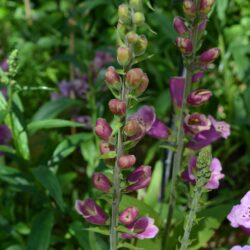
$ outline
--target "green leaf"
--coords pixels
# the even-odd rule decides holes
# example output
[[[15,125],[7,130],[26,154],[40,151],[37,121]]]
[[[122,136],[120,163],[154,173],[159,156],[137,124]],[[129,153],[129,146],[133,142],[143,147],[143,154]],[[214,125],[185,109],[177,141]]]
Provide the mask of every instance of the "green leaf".
[[[14,150],[13,148],[6,145],[0,145],[0,152],[8,153],[12,154],[16,154],[15,148]]]
[[[89,227],[91,228],[83,228],[83,230],[84,230],[97,233],[104,235],[109,235],[110,233],[108,228],[93,227]]]
[[[147,193],[144,199],[144,202],[148,205],[152,207],[154,207],[157,205],[158,201],[159,193],[160,193],[161,181],[160,181],[162,176],[163,170],[163,165],[162,161],[157,161],[156,165],[155,166],[150,184],[147,190]]]
[[[52,173],[47,167],[43,166],[31,170],[33,174],[37,179],[44,187],[44,188],[48,190],[50,195],[54,198],[56,202],[62,211],[64,210],[64,203],[63,201],[62,192],[57,176]]]
[[[51,232],[54,222],[54,217],[52,211],[48,209],[46,209],[41,212],[35,216],[35,217],[32,224],[31,233],[29,237],[28,242],[27,250],[35,250],[33,249],[40,250],[48,250],[49,248],[50,242]]]
[[[115,151],[112,151],[105,153],[101,155],[101,159],[112,159],[116,157],[116,152]]]
[[[27,134],[18,116],[17,110],[13,108],[13,109],[10,114],[7,114],[4,119],[5,123],[11,130],[16,149],[18,153],[23,159],[28,160],[29,160],[30,156],[29,148],[28,143],[28,139]],[[7,107],[7,103],[4,97],[0,91],[0,112],[6,112]],[[17,101],[20,102],[20,99],[16,97],[17,98],[13,98],[13,106],[16,105],[17,107],[21,105],[20,103],[15,103],[15,100],[19,100]]]
[[[35,114],[32,119],[32,121],[36,121],[54,118],[55,117],[63,111],[69,108],[79,105],[80,102],[79,101],[67,98],[60,98],[57,100],[51,101],[44,104]]]
[[[47,120],[34,121],[29,124],[28,125],[27,127],[30,132],[33,133],[39,130],[44,129],[58,128],[69,127],[83,127],[85,126],[80,123],[66,120],[58,119],[45,119]]]
[[[129,243],[128,243],[124,242],[126,243],[121,243],[118,245],[118,249],[121,248],[129,249],[134,250],[144,250],[144,248],[139,248]]]
[[[53,165],[57,163],[71,154],[76,148],[78,146],[82,143],[90,140],[93,136],[91,133],[79,133],[67,137],[57,146],[50,161],[49,160],[49,165]]]

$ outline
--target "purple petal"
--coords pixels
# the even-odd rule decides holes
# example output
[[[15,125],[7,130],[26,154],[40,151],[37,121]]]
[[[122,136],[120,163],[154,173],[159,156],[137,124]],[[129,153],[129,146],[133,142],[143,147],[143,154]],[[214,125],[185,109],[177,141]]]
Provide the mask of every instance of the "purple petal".
[[[168,138],[170,134],[170,130],[168,128],[164,123],[157,119],[156,119],[151,128],[151,129],[146,133],[152,137],[156,138],[157,139],[166,139]]]
[[[180,108],[182,105],[182,101],[184,93],[185,87],[185,78],[183,77],[174,77],[170,78],[170,94],[173,102],[176,106]]]
[[[196,182],[196,178],[193,173],[193,172],[196,168],[196,161],[197,163],[196,157],[192,157],[189,162],[189,164],[187,168],[181,175],[182,179],[187,182],[189,182],[193,184],[197,183]]]
[[[137,234],[137,236],[136,236],[138,239],[153,238],[156,236],[159,231],[158,226],[157,228],[154,224],[154,220],[152,218],[146,217],[148,221],[148,223],[146,229],[142,232]]]

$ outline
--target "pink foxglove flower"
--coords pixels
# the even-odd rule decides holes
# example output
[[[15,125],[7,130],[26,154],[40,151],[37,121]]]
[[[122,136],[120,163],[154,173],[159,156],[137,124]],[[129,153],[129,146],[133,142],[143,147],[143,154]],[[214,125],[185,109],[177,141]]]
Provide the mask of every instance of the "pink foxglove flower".
[[[222,172],[221,174],[222,168],[220,161],[216,158],[213,158],[210,167],[211,175],[209,180],[206,186],[206,188],[210,190],[219,188],[219,181],[224,178],[224,174]],[[181,174],[183,180],[191,183],[194,184],[196,183],[196,178],[195,174],[196,166],[196,157],[192,157],[189,162],[188,168]]]
[[[154,219],[147,217],[142,217],[135,221],[132,225],[127,228],[131,230],[131,233],[125,233],[121,234],[121,237],[124,238],[131,239],[133,238],[142,239],[140,240],[145,239],[154,238],[157,234],[159,231],[158,227],[155,225],[154,224]]]
[[[102,225],[105,224],[108,218],[108,217],[101,207],[97,205],[95,201],[91,199],[87,199],[83,201],[79,200],[76,200],[75,204],[75,208],[78,213],[83,216],[84,219],[88,222],[92,224]]]
[[[110,181],[104,174],[97,172],[93,174],[92,179],[93,186],[97,189],[104,192],[109,192],[112,186],[111,182]]]
[[[242,247],[237,245],[237,246],[232,247],[231,250],[250,250],[250,246],[244,246]]]
[[[174,19],[173,24],[174,28],[177,33],[181,34],[181,35],[186,33],[188,30],[188,29],[185,24],[182,18],[178,16],[177,15]]]
[[[170,133],[170,131],[168,127],[161,121],[157,119],[156,119],[149,131],[146,133],[150,136],[157,139],[167,139],[169,137]]]
[[[136,219],[139,213],[139,210],[135,207],[130,207],[126,208],[123,212],[121,212],[119,216],[119,220],[122,224],[127,225],[131,225]]]
[[[240,228],[244,231],[249,235],[250,235],[250,191],[248,191],[242,199],[240,204],[233,206],[233,207],[230,213],[228,214],[227,219],[231,222],[231,226],[235,228]]]
[[[212,94],[212,92],[208,90],[204,89],[199,89],[191,92],[187,98],[187,103],[192,106],[196,107],[200,106],[206,102],[211,98]]]
[[[170,94],[173,102],[177,107],[181,108],[182,104],[182,100],[184,92],[185,84],[185,78],[183,77],[174,77],[170,78]]]

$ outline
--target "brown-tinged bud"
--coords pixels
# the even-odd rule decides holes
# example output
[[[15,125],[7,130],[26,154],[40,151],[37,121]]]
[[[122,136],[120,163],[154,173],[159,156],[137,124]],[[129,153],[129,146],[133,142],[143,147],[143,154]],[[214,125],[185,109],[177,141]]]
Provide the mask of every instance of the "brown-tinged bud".
[[[125,155],[121,156],[118,160],[118,166],[122,169],[127,169],[131,167],[135,164],[136,160],[136,157],[133,155]]]
[[[142,8],[142,0],[130,0],[130,2],[129,3],[132,8],[136,11],[140,11]]]
[[[130,62],[132,58],[132,53],[130,48],[126,47],[119,47],[117,50],[117,59],[118,63],[122,66],[127,66]]]
[[[183,5],[183,10],[186,16],[187,15],[189,17],[195,17],[196,13],[196,6],[193,0],[184,0]]]
[[[148,44],[148,40],[147,40],[146,36],[142,35],[140,36],[139,37],[139,38],[137,42],[134,46],[134,53],[136,56],[140,56],[144,54],[147,48]]]
[[[108,142],[102,141],[100,145],[100,150],[101,154],[110,153],[108,152],[114,151],[114,146],[110,145]]]
[[[131,137],[135,136],[136,134],[141,133],[141,128],[139,124],[136,120],[129,120],[124,127],[124,132],[126,136]]]
[[[115,99],[111,99],[113,100],[110,100],[108,106],[109,104],[109,108],[111,112],[115,115],[122,116],[126,113],[126,102],[119,100]]]
[[[120,6],[119,4],[118,10],[118,14],[119,20],[123,23],[128,23],[130,21],[130,17],[129,8],[127,4],[121,4]]]
[[[109,66],[106,72],[106,80],[107,84],[108,84],[112,87],[116,87],[116,88],[120,86],[120,79],[119,75],[116,71],[114,67],[110,66],[110,68]]]
[[[94,187],[99,190],[105,192],[109,192],[111,188],[111,183],[107,177],[104,174],[97,172],[92,176],[92,182]]]
[[[205,14],[204,15],[208,14],[211,10],[215,2],[215,0],[201,0],[200,3],[200,9],[199,9],[201,14]]]
[[[137,88],[141,85],[142,81],[143,81],[144,73],[142,70],[143,69],[138,68],[134,68],[134,69],[129,70],[126,75],[126,82],[128,86],[128,87]]]
[[[133,23],[134,25],[138,26],[142,26],[145,22],[145,17],[143,13],[141,12],[135,12],[132,17]]]
[[[186,33],[188,30],[182,18],[178,16],[177,15],[174,19],[173,24],[174,28],[177,33],[181,34],[181,35]]]
[[[139,37],[134,31],[130,31],[130,32],[126,34],[126,38],[128,43],[130,44],[134,44],[137,43],[138,39],[139,41]]]
[[[200,55],[199,60],[201,64],[207,64],[211,63],[216,60],[219,56],[220,52],[220,49],[218,48],[212,48],[204,52]]]
[[[147,75],[147,74],[144,73],[143,78],[142,76],[142,81],[138,88],[136,88],[135,93],[136,91],[136,95],[138,95],[138,96],[142,94],[147,88],[149,83],[149,79]]]
[[[192,54],[193,49],[192,42],[189,38],[179,37],[176,40],[176,44],[179,49],[183,55],[184,54],[187,55]]]
[[[108,141],[112,133],[112,129],[106,120],[102,118],[98,118],[96,122],[96,126],[95,129],[96,135],[100,138],[105,141]]]

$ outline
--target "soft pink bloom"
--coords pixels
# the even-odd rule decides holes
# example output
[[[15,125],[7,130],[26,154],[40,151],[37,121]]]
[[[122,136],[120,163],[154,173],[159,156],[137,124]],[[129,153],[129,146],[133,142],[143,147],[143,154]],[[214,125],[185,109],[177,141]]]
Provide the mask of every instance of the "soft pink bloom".
[[[244,246],[242,247],[237,245],[237,246],[232,247],[231,250],[250,250],[250,246]]]
[[[135,207],[129,207],[127,208],[123,211],[120,213],[119,217],[119,221],[125,225],[131,225],[136,219],[139,213],[139,210]]]
[[[95,129],[96,135],[100,138],[105,141],[108,141],[110,137],[112,134],[112,129],[106,120],[107,119],[99,118],[98,118],[96,122],[96,126]]]
[[[147,217],[142,217],[134,222],[132,225],[128,227],[131,231],[131,233],[122,233],[120,237],[130,239],[134,238],[141,239],[141,240],[144,239],[154,238],[157,234],[159,231],[158,227],[155,225],[154,224],[154,219]]]
[[[75,204],[75,208],[78,213],[83,216],[84,219],[88,222],[92,224],[102,225],[105,224],[108,218],[108,217],[101,207],[97,205],[95,201],[91,199],[87,199],[83,201],[79,200],[76,200]]]

